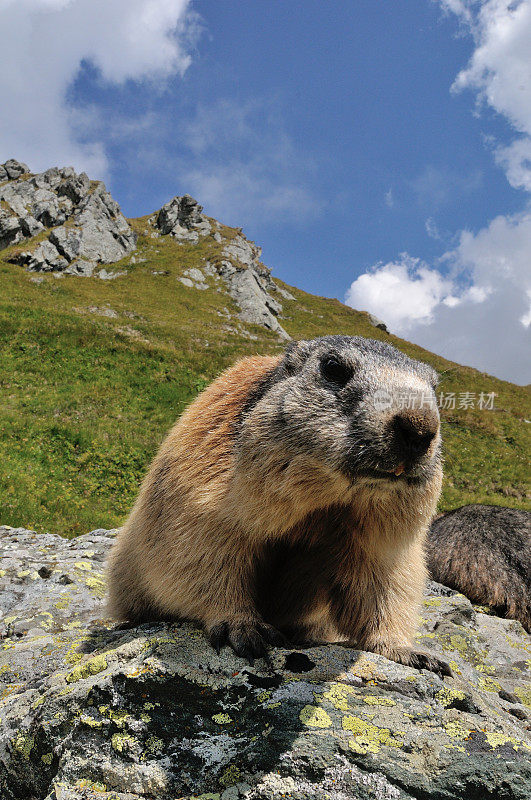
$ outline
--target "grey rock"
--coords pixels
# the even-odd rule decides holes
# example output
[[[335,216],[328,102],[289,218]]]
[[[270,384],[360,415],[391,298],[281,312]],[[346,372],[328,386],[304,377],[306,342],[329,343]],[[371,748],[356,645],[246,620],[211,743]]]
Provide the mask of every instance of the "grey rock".
[[[368,318],[369,322],[375,327],[387,333],[389,333],[388,329],[385,323],[380,319],[374,315],[366,311]]]
[[[199,242],[199,237],[208,235],[212,229],[208,220],[202,213],[202,207],[189,195],[175,197],[163,206],[158,213],[155,220],[155,224],[163,235],[170,234],[179,241],[195,243]]]
[[[3,249],[20,241],[23,240],[24,236],[19,218],[15,215],[8,212],[0,207],[0,249]]]
[[[105,269],[100,269],[97,275],[98,278],[104,280],[111,280],[128,275],[127,271],[108,271]]]
[[[91,277],[98,265],[97,262],[81,258],[69,264],[69,265],[64,271],[65,275],[69,274],[84,277]]]
[[[49,800],[170,800],[197,797],[231,800],[323,800],[414,800],[469,800],[473,797],[527,800],[531,792],[528,722],[510,713],[529,702],[529,638],[518,623],[478,613],[464,596],[430,586],[425,598],[419,644],[453,663],[454,677],[444,679],[397,664],[376,655],[334,645],[295,651],[276,649],[271,653],[271,668],[259,660],[252,667],[225,649],[219,656],[206,644],[204,634],[191,625],[155,622],[123,629],[107,618],[104,603],[103,563],[116,532],[98,530],[74,540],[19,529],[1,528],[0,607],[4,625],[0,662],[0,795],[6,800],[45,798]]]
[[[186,277],[179,277],[178,280],[184,285],[189,288],[193,288],[194,284],[192,280]]]
[[[180,279],[183,284],[187,286],[192,286],[197,289],[202,290],[208,290],[208,285],[205,281],[205,277],[202,271],[196,268],[191,268],[184,271],[184,276],[186,277]]]
[[[14,159],[10,159],[3,164],[4,171],[7,173],[8,179],[13,180],[18,178],[24,174],[29,173],[29,167],[24,163],[18,161]]]
[[[0,182],[3,182],[8,180],[8,174],[4,166],[0,164]]]
[[[77,258],[80,253],[80,236],[79,229],[62,226],[51,231],[49,240],[66,259],[70,262]]]
[[[68,267],[68,261],[64,258],[50,241],[44,241],[39,245],[30,253],[24,253],[19,256],[19,263],[25,264],[28,270],[33,272],[46,271],[44,272],[55,271],[62,271]]]
[[[0,187],[0,200],[4,204],[0,217],[0,249],[36,235],[46,227],[55,228],[50,232],[49,241],[64,260],[54,262],[53,268],[68,270],[69,274],[90,275],[95,268],[89,264],[113,263],[132,253],[136,247],[136,236],[121,213],[119,206],[107,191],[103,183],[98,182],[93,185],[85,173],[76,174],[72,167],[52,168],[41,174],[20,179],[21,170],[6,162],[5,169],[18,176]],[[40,251],[32,262],[32,269],[38,269],[38,264],[43,263],[43,269],[49,269],[50,259],[44,262]],[[28,262],[24,257],[19,263]]]
[[[25,216],[27,217],[20,218],[20,223],[22,231],[25,237],[30,238],[37,235],[43,231],[44,227],[41,222],[40,222],[30,215]]]
[[[294,301],[296,298],[288,291],[282,287],[277,284],[275,284],[276,290],[281,297],[286,300],[290,301]]]
[[[279,304],[263,289],[255,272],[251,269],[243,270],[234,269],[233,265],[228,262],[222,262],[222,268],[221,275],[225,280],[230,294],[240,309],[240,317],[243,321],[262,326],[278,333],[281,338],[287,339],[291,338],[281,326],[276,317],[279,311]]]
[[[222,253],[226,258],[220,262],[218,269],[219,273],[225,282],[229,293],[240,308],[240,319],[246,322],[260,325],[276,332],[281,338],[286,339],[290,338],[279,322],[277,318],[282,311],[282,304],[273,297],[271,293],[278,293],[278,287],[271,278],[270,270],[260,262],[261,248],[246,239],[243,235],[239,234],[223,248]]]

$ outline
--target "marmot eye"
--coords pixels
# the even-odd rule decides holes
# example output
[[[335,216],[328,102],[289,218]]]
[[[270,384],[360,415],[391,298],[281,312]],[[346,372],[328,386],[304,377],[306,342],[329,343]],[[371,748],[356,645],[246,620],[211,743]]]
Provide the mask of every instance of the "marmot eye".
[[[326,357],[321,363],[321,371],[326,380],[330,381],[343,386],[346,385],[352,376],[352,368],[348,365],[334,357]]]

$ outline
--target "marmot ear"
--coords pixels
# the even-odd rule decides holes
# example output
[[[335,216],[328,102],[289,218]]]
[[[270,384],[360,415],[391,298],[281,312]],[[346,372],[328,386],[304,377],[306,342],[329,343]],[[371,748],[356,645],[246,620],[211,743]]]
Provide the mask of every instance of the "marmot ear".
[[[296,372],[302,367],[311,351],[312,347],[312,342],[305,340],[291,342],[286,349],[284,357],[281,364],[284,370],[288,375]]]

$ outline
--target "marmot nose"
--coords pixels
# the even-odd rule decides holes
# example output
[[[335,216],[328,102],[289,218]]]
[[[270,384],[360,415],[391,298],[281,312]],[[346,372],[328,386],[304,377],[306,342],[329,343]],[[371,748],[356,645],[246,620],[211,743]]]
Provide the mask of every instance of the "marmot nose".
[[[439,423],[437,414],[428,408],[421,411],[404,411],[394,416],[392,422],[396,444],[401,454],[406,458],[417,458],[425,454],[437,432]]]

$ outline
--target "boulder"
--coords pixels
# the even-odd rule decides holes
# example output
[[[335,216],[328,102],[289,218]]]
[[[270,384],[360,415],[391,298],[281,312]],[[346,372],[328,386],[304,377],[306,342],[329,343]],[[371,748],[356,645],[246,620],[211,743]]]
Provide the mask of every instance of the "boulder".
[[[484,800],[527,800],[531,793],[529,652],[531,643],[519,623],[480,613],[465,597],[436,583],[427,586],[418,643],[451,662],[455,677],[444,678],[397,664],[376,655],[334,645],[272,651],[270,666],[259,660],[252,666],[225,649],[219,656],[206,643],[202,632],[190,624],[148,623],[132,628],[114,626],[105,613],[103,567],[116,532],[97,530],[73,540],[21,529],[0,528],[2,555],[0,575],[0,608],[3,613],[0,656],[0,795],[6,800],[41,798],[48,800],[192,800],[277,800],[288,797],[298,800],[375,800]]]
[[[24,174],[29,173],[29,168],[27,164],[18,161],[14,159],[10,159],[3,164],[3,168],[6,173],[9,180],[13,180],[18,178]]]
[[[365,312],[371,325],[387,333],[389,333],[388,329],[385,323],[380,319],[376,316],[368,312]]]
[[[17,243],[23,239],[24,235],[20,219],[15,215],[7,211],[0,207],[0,250]]]
[[[174,197],[160,209],[155,219],[155,224],[163,235],[170,234],[179,241],[195,243],[199,242],[199,237],[208,235],[211,230],[210,222],[202,213],[202,208],[193,197],[187,195]]]

